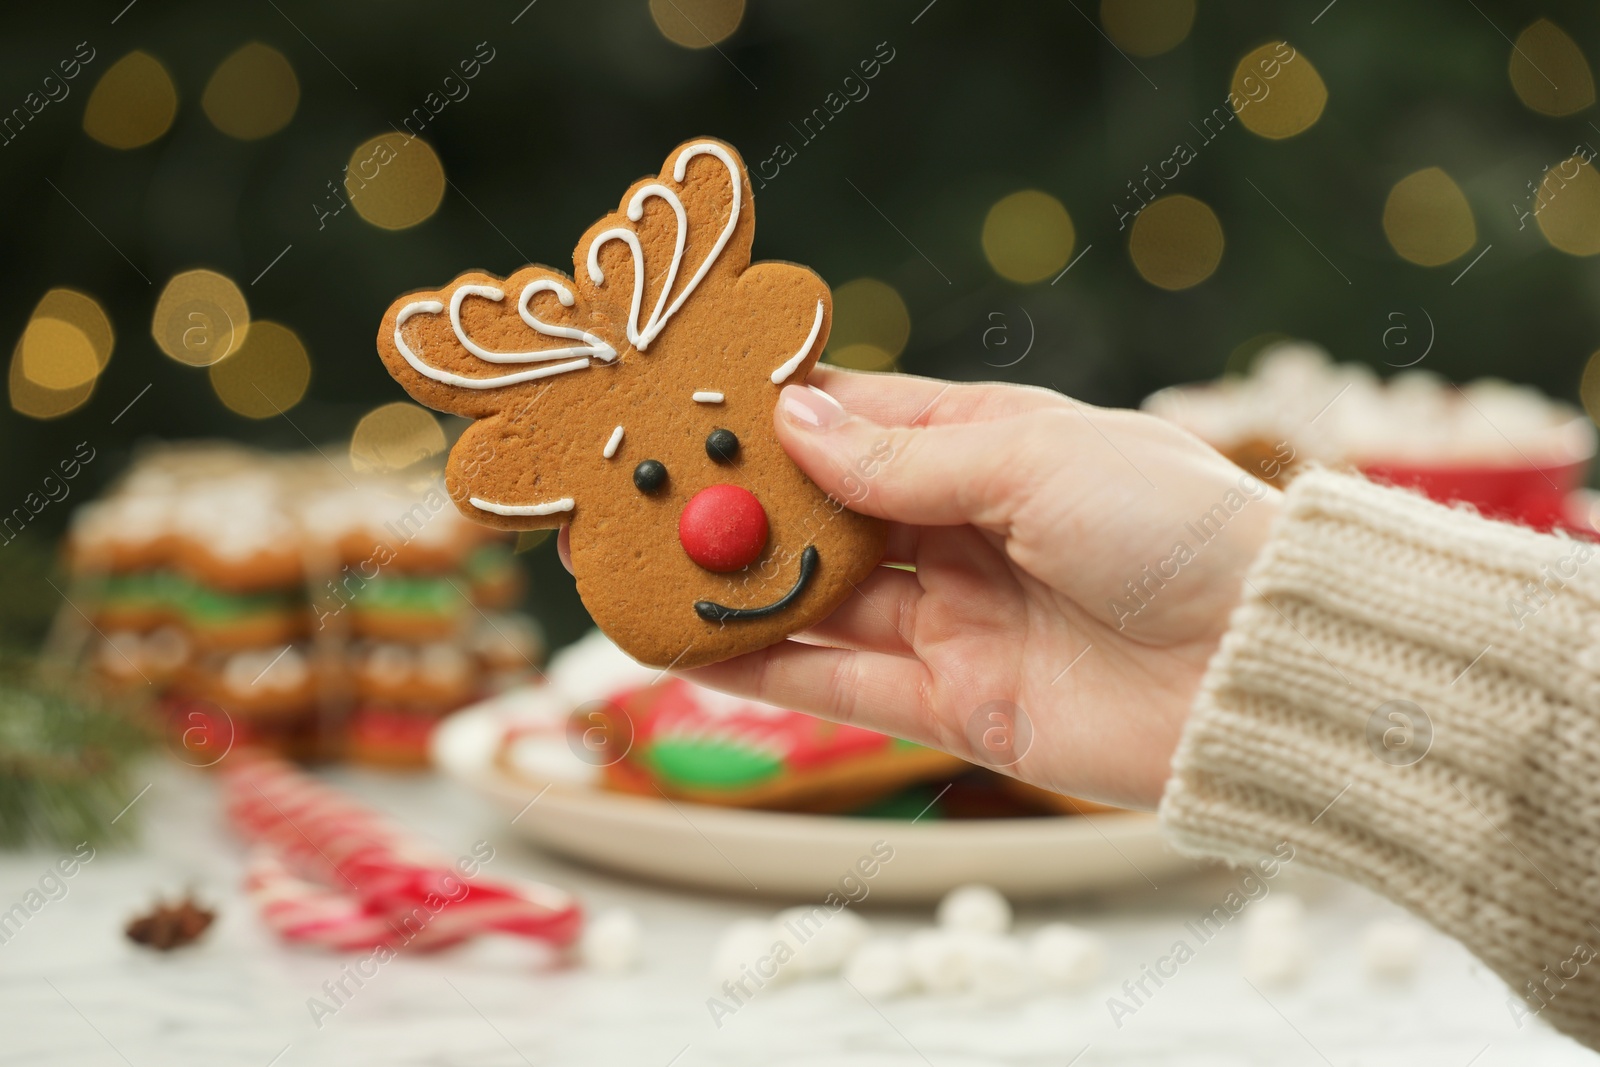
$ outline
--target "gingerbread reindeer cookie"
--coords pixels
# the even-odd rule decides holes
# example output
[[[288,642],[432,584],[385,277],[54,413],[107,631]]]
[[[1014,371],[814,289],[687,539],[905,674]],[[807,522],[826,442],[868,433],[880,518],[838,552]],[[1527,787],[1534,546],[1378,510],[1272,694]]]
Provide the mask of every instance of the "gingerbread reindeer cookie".
[[[439,290],[411,293],[391,305],[378,332],[378,350],[391,374],[421,404],[476,420],[453,447],[447,469],[448,490],[460,511],[477,522],[506,529],[570,528],[571,561],[581,597],[597,624],[626,652],[647,665],[692,667],[769,645],[824,618],[878,565],[885,544],[885,527],[822,493],[781,450],[771,421],[780,388],[804,381],[829,336],[831,297],[825,282],[807,268],[780,262],[749,262],[755,222],[750,182],[738,153],[721,141],[701,137],[673,150],[658,176],[636,181],[614,211],[589,228],[575,248],[573,277],[544,266],[529,266],[504,279],[470,271]]]

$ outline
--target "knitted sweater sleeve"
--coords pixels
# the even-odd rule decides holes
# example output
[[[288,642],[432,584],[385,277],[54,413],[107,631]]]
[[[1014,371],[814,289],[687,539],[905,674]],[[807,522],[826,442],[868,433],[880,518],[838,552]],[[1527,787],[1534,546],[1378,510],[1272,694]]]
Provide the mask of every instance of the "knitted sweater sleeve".
[[[1509,1011],[1518,1021],[1535,1014],[1594,1048],[1600,1043],[1600,783],[1600,547],[1491,521],[1349,475],[1312,470],[1287,489],[1283,514],[1248,577],[1243,600],[1209,668],[1176,755],[1160,810],[1165,828],[1181,850],[1243,861],[1290,842],[1295,860],[1353,879],[1396,901],[1464,943],[1510,985]]]

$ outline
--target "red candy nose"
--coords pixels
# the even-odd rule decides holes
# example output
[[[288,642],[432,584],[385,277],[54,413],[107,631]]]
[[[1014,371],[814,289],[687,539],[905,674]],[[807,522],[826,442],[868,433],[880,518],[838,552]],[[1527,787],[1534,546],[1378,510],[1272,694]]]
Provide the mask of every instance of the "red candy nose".
[[[737,571],[755,561],[765,546],[769,532],[768,519],[760,502],[748,490],[730,484],[717,484],[701,490],[683,507],[679,522],[680,541],[690,558],[701,567],[716,572]]]

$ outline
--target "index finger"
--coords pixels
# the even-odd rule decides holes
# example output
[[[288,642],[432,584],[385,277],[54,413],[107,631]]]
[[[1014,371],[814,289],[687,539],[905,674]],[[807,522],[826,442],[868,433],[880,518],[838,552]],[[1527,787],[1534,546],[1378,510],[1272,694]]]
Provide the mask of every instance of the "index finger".
[[[817,364],[806,381],[832,396],[848,410],[883,426],[929,425],[987,421],[1065,403],[1064,395],[1039,387],[990,382],[960,383],[894,372],[865,372]]]

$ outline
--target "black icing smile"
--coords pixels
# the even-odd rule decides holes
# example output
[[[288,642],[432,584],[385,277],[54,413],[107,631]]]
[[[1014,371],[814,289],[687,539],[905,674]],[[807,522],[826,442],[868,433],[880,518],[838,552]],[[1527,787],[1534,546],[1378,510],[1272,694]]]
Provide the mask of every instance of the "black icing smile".
[[[799,598],[813,576],[819,561],[819,553],[814,545],[809,545],[802,551],[799,575],[795,584],[783,597],[767,605],[753,608],[732,608],[708,601],[697,601],[694,606],[696,613],[707,622],[722,622],[765,618],[781,612]]]

